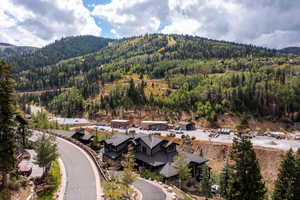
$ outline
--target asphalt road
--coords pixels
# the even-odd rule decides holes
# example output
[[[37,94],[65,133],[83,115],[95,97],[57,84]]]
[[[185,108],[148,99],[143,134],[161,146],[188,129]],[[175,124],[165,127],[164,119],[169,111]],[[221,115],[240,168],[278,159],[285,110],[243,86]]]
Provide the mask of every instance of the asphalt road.
[[[94,172],[90,162],[82,151],[63,139],[57,138],[58,150],[65,167],[67,179],[66,188],[64,198],[64,200],[96,200],[97,198],[96,180]]]
[[[143,180],[139,179],[138,179],[132,184],[142,193],[143,197],[143,200],[165,200],[166,198],[166,194],[158,187]]]

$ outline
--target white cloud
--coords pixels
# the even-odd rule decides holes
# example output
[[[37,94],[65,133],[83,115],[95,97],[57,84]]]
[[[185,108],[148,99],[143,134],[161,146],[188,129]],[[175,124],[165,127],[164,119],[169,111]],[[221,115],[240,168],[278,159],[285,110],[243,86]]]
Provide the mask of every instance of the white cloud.
[[[117,36],[127,36],[138,35],[146,33],[157,32],[161,25],[161,22],[165,20],[166,17],[168,17],[168,2],[159,0],[112,0],[112,2],[108,4],[104,5],[97,5],[94,9],[92,13],[93,15],[101,18],[107,21],[111,24],[113,28],[111,32]]]
[[[0,41],[20,45],[25,45],[42,46],[62,37],[73,35],[82,35],[86,34],[97,35],[101,35],[101,28],[97,26],[94,20],[87,9],[84,6],[82,0],[25,0],[5,0],[0,7]]]
[[[300,40],[300,19],[299,17],[300,1],[296,0],[280,0],[264,1],[242,0],[129,0],[112,0],[111,3],[104,5],[96,5],[92,13],[96,16],[102,18],[112,25],[113,29],[113,33],[119,36],[127,36],[138,35],[150,32],[176,33],[197,35],[210,38],[262,45],[277,48],[299,44]]]

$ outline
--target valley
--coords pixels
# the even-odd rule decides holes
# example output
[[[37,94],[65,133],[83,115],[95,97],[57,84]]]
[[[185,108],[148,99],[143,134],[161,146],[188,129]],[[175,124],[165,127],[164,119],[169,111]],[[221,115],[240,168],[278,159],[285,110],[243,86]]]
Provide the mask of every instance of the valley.
[[[141,118],[157,118],[169,121],[192,120],[204,127],[225,127],[234,129],[243,119],[250,122],[251,129],[272,129],[273,125],[279,124],[276,129],[293,130],[293,123],[298,120],[299,116],[297,100],[300,94],[298,73],[300,69],[300,58],[292,54],[285,54],[279,51],[247,45],[218,41],[197,37],[174,35],[153,34],[121,40],[110,41],[102,46],[100,50],[88,54],[84,51],[76,57],[62,60],[50,65],[46,62],[42,65],[27,69],[27,67],[11,63],[14,68],[18,68],[16,75],[17,89],[22,95],[19,100],[24,104],[31,102],[40,104],[55,114],[65,117],[85,117],[95,120],[109,120],[113,118],[124,118],[128,117],[133,120]],[[53,46],[59,45],[61,41],[57,41]],[[72,37],[67,42],[72,43]],[[267,125],[270,121],[272,125]]]
[[[146,35],[118,40],[85,36],[65,38],[30,53],[19,56],[6,58],[7,62],[11,65],[16,85],[18,108],[26,114],[32,114],[31,126],[40,129],[67,129],[69,135],[95,151],[100,158],[105,170],[114,171],[116,167],[101,159],[105,155],[98,150],[111,136],[134,134],[156,138],[149,141],[157,140],[174,145],[181,151],[192,153],[194,157],[199,153],[210,161],[206,164],[211,174],[213,183],[220,184],[220,178],[224,169],[232,160],[230,153],[234,147],[238,133],[247,133],[256,156],[263,180],[270,192],[273,188],[278,176],[278,170],[285,153],[290,149],[297,151],[300,147],[298,125],[300,118],[300,77],[300,57],[290,49],[283,51],[229,42],[212,40],[200,37],[171,34],[146,34]],[[193,123],[196,129],[192,130],[177,129],[184,122]],[[126,127],[112,127],[112,120],[126,121]],[[148,131],[142,126],[146,122],[158,127]],[[185,188],[185,192],[195,194],[195,184],[192,192]],[[75,134],[83,134],[83,140]],[[169,182],[164,178],[164,184]],[[159,129],[166,126],[166,130]]]

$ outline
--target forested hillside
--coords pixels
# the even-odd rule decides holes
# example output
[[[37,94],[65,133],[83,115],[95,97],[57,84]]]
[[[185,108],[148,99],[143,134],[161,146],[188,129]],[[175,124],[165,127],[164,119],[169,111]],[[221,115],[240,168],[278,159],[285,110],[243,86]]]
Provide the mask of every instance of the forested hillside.
[[[291,54],[300,55],[300,47],[289,47],[281,49],[281,52]]]
[[[218,117],[226,113],[231,113],[239,115],[247,113],[255,117],[267,117],[276,120],[299,120],[300,79],[298,74],[300,70],[300,59],[294,56],[289,57],[279,51],[248,45],[211,40],[198,37],[175,35],[151,34],[112,42],[107,46],[99,51],[82,56],[62,61],[48,66],[17,72],[17,90],[22,91],[39,91],[48,90],[39,97],[27,95],[23,95],[21,99],[24,102],[40,99],[40,102],[53,112],[65,116],[88,114],[91,118],[103,111],[116,116],[121,110],[140,109],[147,109],[163,111],[167,119],[172,116],[180,119],[181,113],[194,113],[196,117],[205,119],[212,122],[216,121]]]
[[[33,47],[21,46],[16,46],[6,43],[0,43],[0,59],[5,59],[9,57],[16,56],[20,56],[24,54],[30,53],[37,49],[38,48]]]
[[[112,41],[112,39],[103,38],[99,37],[91,36],[76,36],[64,38],[35,51],[27,53],[26,55],[10,57],[6,60],[12,65],[13,72],[17,72],[28,69],[29,70],[34,68],[39,67],[45,66],[57,63],[59,61],[66,59],[71,58],[89,53],[94,52],[108,45],[108,43]]]

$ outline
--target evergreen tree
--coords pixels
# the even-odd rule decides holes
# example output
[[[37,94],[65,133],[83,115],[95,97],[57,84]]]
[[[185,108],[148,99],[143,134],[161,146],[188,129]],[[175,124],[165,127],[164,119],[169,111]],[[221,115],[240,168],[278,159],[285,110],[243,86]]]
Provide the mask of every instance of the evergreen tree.
[[[226,164],[222,170],[222,171],[220,175],[220,189],[221,195],[224,199],[228,199],[228,191],[230,176],[231,178],[233,171],[232,173],[232,169],[230,165]]]
[[[15,125],[13,118],[15,110],[14,103],[15,105],[14,90],[14,85],[11,72],[10,71],[10,67],[4,62],[0,60],[0,171],[2,174],[2,183],[6,188],[8,181],[9,177],[9,173],[14,169],[15,164],[16,142],[16,137],[15,132],[13,128]]]
[[[286,154],[281,163],[278,176],[276,182],[275,181],[275,186],[272,198],[274,200],[293,200],[294,198],[294,187],[296,172],[295,159],[293,153],[294,152],[290,149]]]
[[[295,168],[296,173],[295,175],[294,192],[294,200],[300,200],[300,149],[298,149],[296,155],[295,159],[295,163],[296,167]]]
[[[208,166],[204,165],[203,168],[202,181],[201,179],[200,186],[200,195],[204,196],[204,197],[208,198],[212,197],[211,188],[212,185],[210,177],[210,170]]]
[[[235,162],[232,166],[232,172],[230,175],[226,200],[262,200],[265,198],[266,190],[260,171],[260,168],[251,142],[249,137],[242,134],[240,134],[233,139],[233,143],[232,148],[230,154],[230,158]]]

